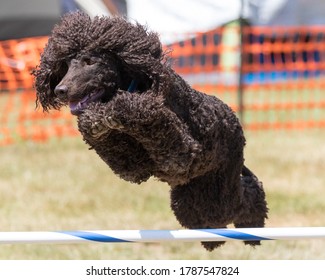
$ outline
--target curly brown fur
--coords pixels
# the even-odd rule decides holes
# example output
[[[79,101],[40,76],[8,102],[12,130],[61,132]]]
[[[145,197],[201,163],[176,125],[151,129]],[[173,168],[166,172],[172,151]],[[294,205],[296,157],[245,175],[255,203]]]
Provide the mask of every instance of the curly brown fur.
[[[233,111],[219,99],[194,90],[177,74],[168,65],[157,34],[149,31],[139,24],[132,24],[119,17],[113,18],[97,17],[93,20],[80,12],[64,17],[61,24],[55,27],[42,56],[40,66],[33,72],[36,78],[37,102],[46,111],[52,108],[57,109],[69,104],[72,113],[77,115],[79,129],[84,139],[120,178],[139,184],[153,175],[171,186],[171,207],[181,225],[188,228],[224,228],[232,222],[238,227],[263,227],[267,212],[264,190],[256,176],[243,166],[243,151],[245,140],[241,126]],[[223,242],[202,242],[206,250],[213,250]],[[134,92],[128,89],[133,80],[138,84]],[[260,242],[250,242],[252,246]]]

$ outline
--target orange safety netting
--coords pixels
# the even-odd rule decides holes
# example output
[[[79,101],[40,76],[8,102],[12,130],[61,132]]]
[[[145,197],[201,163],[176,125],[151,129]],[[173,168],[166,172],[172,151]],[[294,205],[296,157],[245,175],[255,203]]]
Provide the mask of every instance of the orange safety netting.
[[[13,40],[5,41],[0,42],[0,92],[5,91],[9,91],[14,92],[20,89],[29,89],[33,87],[33,78],[30,73],[33,68],[39,63],[40,53],[44,47],[47,41],[48,37],[41,37],[39,38],[29,38],[17,40]]]
[[[34,80],[31,72],[39,62],[41,53],[49,37],[39,37],[37,38],[29,38],[17,40],[12,40],[0,42],[0,145],[3,145],[27,140],[38,141],[44,141],[54,137],[60,137],[78,134],[74,120],[70,113],[66,111],[59,112],[53,111],[50,113],[43,113],[41,109],[36,110],[35,105],[36,95],[33,86]]]
[[[325,26],[296,26],[294,27],[261,27],[245,28],[243,35],[243,71],[245,79],[244,104],[247,129],[292,129],[325,128],[325,97],[324,93],[325,85]]]
[[[246,129],[258,130],[269,129],[292,129],[321,128],[325,127],[325,39],[325,26],[301,27],[243,27],[242,43],[240,48],[240,29],[236,26],[232,25],[202,33],[175,35],[175,43],[166,45],[165,49],[170,50],[172,67],[198,90],[217,96],[229,104],[236,110],[242,108],[243,122]],[[54,136],[59,137],[78,134],[74,119],[68,111],[44,113],[40,110],[35,110],[35,93],[33,89],[33,78],[29,72],[39,63],[40,54],[47,41],[48,37],[39,37],[0,42],[0,145],[28,139],[35,141],[43,141]],[[240,92],[242,96],[243,104],[238,103]]]
[[[53,137],[61,137],[78,135],[74,119],[69,111],[52,111],[49,113],[44,113],[40,110],[35,110],[35,94],[34,90],[25,90],[19,93],[0,94],[0,141],[0,145],[11,144],[16,142],[30,140],[40,142],[45,141]]]

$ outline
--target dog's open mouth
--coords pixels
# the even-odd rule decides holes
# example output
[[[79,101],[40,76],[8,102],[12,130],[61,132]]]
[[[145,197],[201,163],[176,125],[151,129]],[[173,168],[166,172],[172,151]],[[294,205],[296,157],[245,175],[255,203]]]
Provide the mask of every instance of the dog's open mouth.
[[[94,91],[89,94],[88,94],[79,101],[70,101],[69,104],[70,110],[73,115],[80,115],[84,109],[86,109],[88,105],[92,102],[98,101],[99,100],[104,96],[105,92],[105,90],[104,89],[100,89]]]

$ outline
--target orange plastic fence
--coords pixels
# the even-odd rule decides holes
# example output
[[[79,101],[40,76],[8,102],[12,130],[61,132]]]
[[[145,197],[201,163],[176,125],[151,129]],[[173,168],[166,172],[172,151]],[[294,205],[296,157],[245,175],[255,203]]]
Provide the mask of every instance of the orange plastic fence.
[[[234,110],[238,110],[239,69],[242,69],[241,81],[243,84],[244,116],[243,122],[248,130],[325,128],[325,26],[301,27],[244,27],[242,37],[242,68],[240,68],[240,59],[239,30],[238,26],[226,26],[208,32],[182,35],[178,34],[176,42],[165,46],[170,51],[172,67],[179,73],[194,87],[206,93],[216,95],[232,106]],[[29,73],[39,62],[39,57],[42,50],[47,41],[47,37],[40,37],[0,42],[0,145],[6,144],[28,139],[35,141],[43,141],[55,136],[59,137],[78,134],[74,119],[68,111],[44,113],[40,110],[35,110],[35,93],[33,89],[33,78]]]
[[[70,113],[66,111],[59,112],[53,111],[50,113],[43,113],[42,110],[35,110],[35,105],[36,95],[33,88],[34,80],[31,71],[39,62],[41,53],[49,37],[39,37],[37,38],[29,38],[17,40],[12,40],[0,42],[0,145],[4,145],[26,140],[39,141],[45,141],[53,137],[60,137],[74,135],[78,135],[74,120]]]
[[[297,26],[295,27],[261,27],[245,28],[243,36],[243,70],[245,78],[245,103],[246,129],[292,129],[325,128],[325,97],[324,93],[325,85],[325,26],[315,26],[309,27]]]
[[[33,87],[33,79],[31,75],[30,76],[30,71],[35,67],[39,60],[40,54],[47,41],[47,37],[42,37],[38,38],[29,38],[17,40],[13,40],[5,41],[0,42],[0,92],[5,91],[12,91],[14,92],[20,89],[28,89]]]
[[[0,146],[17,142],[29,140],[39,142],[46,141],[53,137],[61,137],[78,135],[74,120],[68,111],[53,111],[49,113],[44,113],[40,110],[35,110],[35,91],[30,89],[17,93],[0,94],[0,142]]]

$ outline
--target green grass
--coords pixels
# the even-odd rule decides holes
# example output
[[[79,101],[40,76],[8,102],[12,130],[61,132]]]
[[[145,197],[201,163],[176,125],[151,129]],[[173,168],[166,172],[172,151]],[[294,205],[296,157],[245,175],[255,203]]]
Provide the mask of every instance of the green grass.
[[[134,185],[121,180],[111,172],[93,151],[89,151],[86,145],[78,138],[65,138],[61,140],[52,140],[43,144],[27,142],[1,147],[0,154],[0,231],[34,231],[124,229],[181,229],[169,208],[169,187],[165,184],[153,179],[141,185]],[[270,210],[267,227],[301,226],[325,226],[324,214],[325,210],[325,160],[324,131],[307,130],[296,132],[247,132],[246,163],[264,183]],[[237,241],[231,241],[221,248],[211,253],[206,252],[198,242],[174,242],[154,244],[124,243],[112,244],[37,245],[33,244],[0,245],[0,259],[325,259],[325,239],[317,240],[283,241],[265,241],[260,247],[253,249]]]

